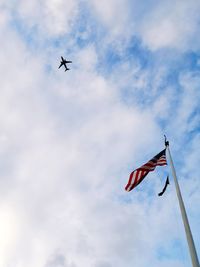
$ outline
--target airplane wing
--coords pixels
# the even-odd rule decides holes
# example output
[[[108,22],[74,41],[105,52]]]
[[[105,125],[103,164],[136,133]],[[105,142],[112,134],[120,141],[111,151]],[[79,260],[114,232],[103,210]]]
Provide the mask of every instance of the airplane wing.
[[[65,61],[65,63],[72,63],[72,61]]]
[[[57,68],[60,68],[63,64],[63,62],[61,62],[59,67]]]

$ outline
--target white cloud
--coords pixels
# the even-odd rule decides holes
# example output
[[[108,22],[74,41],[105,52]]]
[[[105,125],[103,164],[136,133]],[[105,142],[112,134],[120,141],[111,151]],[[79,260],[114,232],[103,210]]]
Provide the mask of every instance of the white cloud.
[[[82,49],[77,53],[76,58],[79,59],[79,67],[82,68],[87,71],[92,70],[94,69],[98,61],[97,51],[96,53],[94,45],[89,45],[89,46]],[[100,88],[100,86],[97,86],[97,88]]]
[[[138,104],[126,105],[120,97],[119,91],[123,84],[123,78],[127,78],[126,85],[131,91],[133,78],[138,81],[137,86],[141,91],[148,82],[151,71],[144,73],[139,64],[122,66],[124,73],[114,72],[107,79],[97,71],[96,66],[99,62],[99,52],[93,43],[80,49],[76,45],[71,52],[73,59],[70,71],[65,73],[62,69],[57,69],[57,61],[51,55],[58,54],[58,49],[53,47],[30,52],[20,37],[5,23],[10,15],[5,15],[1,27],[2,52],[0,58],[1,85],[0,114],[1,129],[0,136],[1,178],[0,183],[1,201],[0,218],[5,219],[0,223],[1,243],[0,250],[1,258],[0,267],[57,267],[94,266],[98,267],[129,266],[145,267],[150,261],[154,267],[171,265],[175,267],[188,266],[188,262],[172,258],[159,259],[156,254],[159,246],[169,255],[173,247],[173,240],[177,239],[183,242],[184,237],[179,224],[176,220],[177,210],[173,188],[163,200],[149,197],[147,190],[127,194],[124,190],[129,172],[155,151],[160,148],[161,127],[154,121],[155,114],[159,112],[160,117],[167,119],[171,105],[165,100],[176,95],[171,88],[154,101],[152,108],[146,107],[141,111]],[[32,25],[37,23],[46,34],[52,36],[70,31],[70,12],[76,12],[77,2],[69,2],[69,6],[61,1],[37,2],[25,3],[21,1],[22,9],[18,9],[23,19]],[[184,133],[188,119],[197,103],[197,80],[191,75],[182,75],[180,79],[186,99],[182,96],[175,123],[180,124],[179,136]],[[120,20],[120,9],[126,11],[127,6],[120,1],[116,4],[110,2],[105,14],[103,12],[106,2],[101,3],[93,2],[96,11],[111,29],[116,19],[117,23],[114,33],[121,31],[127,23]],[[147,189],[150,183],[155,193],[160,189],[161,183],[153,175],[146,181]],[[164,75],[161,70],[155,78],[155,95]],[[44,70],[47,63],[52,67],[49,72]],[[64,14],[67,7],[69,13],[65,19]],[[145,257],[141,257],[141,252],[145,250]],[[188,89],[194,83],[193,90]],[[51,27],[55,18],[55,26]],[[66,40],[72,43],[76,41]]]
[[[153,105],[153,111],[156,117],[163,119],[168,119],[170,117],[171,111],[171,102],[173,99],[173,88],[165,88],[165,90],[162,94],[161,92],[161,96],[159,96]]]
[[[78,10],[78,2],[73,0],[68,0],[67,2],[63,0],[52,0],[50,1],[46,1],[44,5],[44,16],[45,18],[44,23],[48,32],[53,35],[57,35],[67,33],[70,31],[70,26],[72,26],[73,21],[77,14]]]
[[[105,0],[101,1],[96,0],[92,0],[88,2],[92,8],[97,16],[97,18],[101,21],[109,28],[109,32],[110,34],[115,36],[116,35],[118,36],[123,33],[126,28],[126,26],[128,22],[127,20],[129,13],[128,5],[128,1],[116,0],[110,0],[109,2]]]
[[[49,37],[53,36],[53,37],[62,35],[70,32],[74,22],[78,13],[78,1],[74,0],[68,0],[67,2],[63,0],[59,0],[41,1],[38,0],[34,1],[27,1],[21,0],[17,2],[11,1],[6,1],[1,5],[8,10],[12,10],[16,20],[15,23],[19,23],[23,26],[24,30],[29,31],[34,28],[38,30],[40,36],[43,35],[43,38]]]
[[[40,38],[55,37],[70,33],[76,22],[81,16],[80,12],[84,12],[84,5],[87,9],[94,21],[91,21],[91,23],[97,22],[100,27],[104,26],[105,33],[105,37],[108,43],[113,42],[118,43],[119,48],[128,44],[132,37],[136,36],[141,39],[144,45],[153,51],[164,48],[179,49],[183,51],[199,49],[199,43],[196,37],[199,32],[199,15],[200,6],[198,2],[194,0],[189,2],[187,1],[162,1],[162,4],[155,1],[150,1],[144,4],[138,1],[124,1],[120,0],[114,1],[100,1],[92,0],[87,2],[75,0],[63,1],[65,0],[38,1],[27,1],[21,0],[17,3],[12,1],[3,2],[2,5],[4,8],[11,9],[17,16],[20,22],[26,30],[37,29]],[[82,4],[82,10],[79,9]],[[87,31],[83,31],[85,35]],[[96,31],[99,30],[97,26]]]
[[[139,32],[145,45],[152,50],[163,48],[174,48],[184,50],[191,50],[196,48],[199,46],[199,42],[197,41],[196,45],[193,43],[196,38],[196,34],[198,33],[198,29],[199,19],[198,14],[200,7],[199,3],[196,1],[175,1],[165,1],[161,3],[157,3],[151,8],[150,12],[146,13],[139,25]]]
[[[139,151],[139,142],[135,142],[139,135],[144,145],[148,142],[158,129],[147,113],[140,114],[135,108],[128,108],[120,102],[115,91],[115,85],[108,82],[94,71],[96,57],[93,49],[80,52],[84,64],[88,61],[89,68],[73,70],[67,74],[61,71],[51,79],[43,70],[44,58],[35,57],[28,52],[19,39],[14,34],[8,34],[1,45],[5,47],[1,62],[1,71],[11,66],[7,63],[7,57],[12,58],[12,80],[8,76],[8,71],[2,82],[1,113],[1,140],[2,144],[1,151],[2,164],[5,170],[1,190],[11,201],[16,203],[15,216],[22,218],[19,222],[20,231],[17,236],[13,235],[13,243],[17,244],[9,258],[2,256],[2,267],[11,265],[15,262],[16,266],[45,266],[52,254],[59,249],[65,254],[67,262],[83,266],[97,264],[103,260],[110,262],[117,259],[124,262],[114,255],[121,250],[126,239],[132,243],[132,239],[126,234],[124,242],[119,239],[117,229],[122,225],[128,225],[129,221],[125,222],[118,215],[122,205],[113,203],[107,197],[120,188],[115,179],[123,180],[123,187],[126,182],[127,177],[116,177],[117,173],[135,151]],[[101,217],[107,218],[107,224],[102,224]],[[109,217],[110,213],[114,208],[116,216]],[[144,127],[143,120],[149,121]],[[107,234],[105,247],[104,238]],[[15,50],[11,47],[15,43]],[[138,249],[132,251],[137,254]],[[5,247],[10,252],[9,247]]]
[[[0,266],[3,266],[5,262],[4,263],[4,259],[9,260],[12,256],[13,250],[14,252],[13,247],[16,246],[17,240],[19,238],[19,234],[21,230],[20,227],[21,223],[21,219],[20,215],[16,212],[14,205],[14,203],[7,203],[10,201],[6,201],[1,199],[0,212],[0,230],[1,238],[0,243],[2,256],[0,260]]]
[[[139,37],[147,48],[153,51],[164,48],[179,49],[182,51],[193,50],[197,50],[199,47],[199,43],[196,37],[199,33],[199,15],[200,6],[197,1],[164,1],[160,2],[156,1],[148,1],[146,4],[139,1],[108,1],[96,1],[94,0],[90,2],[96,13],[98,19],[103,22],[106,27],[109,34],[109,41],[116,41],[116,36],[121,39],[124,39],[120,46],[127,45],[126,40],[130,41],[131,37],[135,36]]]
[[[199,76],[197,71],[197,73],[195,72],[190,71],[180,74],[180,75],[179,79],[181,87],[181,91],[180,93],[176,99],[176,110],[174,113],[173,119],[170,124],[172,128],[171,127],[171,131],[175,131],[173,135],[178,137],[179,138],[184,134],[188,133],[188,134],[195,130],[198,126],[197,114],[199,113],[199,107],[198,109],[200,95],[199,90]],[[177,132],[176,129],[180,129]]]

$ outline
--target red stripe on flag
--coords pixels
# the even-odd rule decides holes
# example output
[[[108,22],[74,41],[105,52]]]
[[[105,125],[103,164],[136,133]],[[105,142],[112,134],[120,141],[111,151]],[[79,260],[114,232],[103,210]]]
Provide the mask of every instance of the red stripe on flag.
[[[165,151],[166,153],[166,149],[165,149],[162,151],[153,158],[139,168],[133,171],[130,175],[128,183],[125,188],[126,191],[130,191],[140,183],[150,171],[155,171],[153,170],[157,167],[155,166],[162,166],[167,165]]]

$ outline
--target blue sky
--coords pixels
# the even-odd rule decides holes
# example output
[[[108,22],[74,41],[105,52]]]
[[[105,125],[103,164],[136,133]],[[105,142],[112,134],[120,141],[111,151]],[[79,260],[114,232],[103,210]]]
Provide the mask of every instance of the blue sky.
[[[198,254],[200,255],[199,227],[200,221],[199,205],[200,201],[199,192],[200,188],[198,164],[199,163],[200,119],[200,58],[199,21],[200,3],[196,0],[184,1],[95,0],[53,0],[7,1],[1,0],[0,35],[1,39],[0,70],[1,74],[0,125],[0,176],[0,267],[114,267],[147,267],[151,261],[151,267],[185,267],[191,266],[186,240],[173,181],[169,166],[157,169],[152,173],[134,190],[128,193],[124,189],[131,171],[143,164],[163,149],[163,135],[167,134]],[[61,56],[73,61],[68,72],[58,68]],[[167,173],[169,174],[171,183],[163,197],[157,196],[164,184]]]

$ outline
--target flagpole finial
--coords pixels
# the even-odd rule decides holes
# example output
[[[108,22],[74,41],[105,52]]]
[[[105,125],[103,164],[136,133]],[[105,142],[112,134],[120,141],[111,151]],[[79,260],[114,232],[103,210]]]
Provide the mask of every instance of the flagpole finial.
[[[165,147],[169,146],[169,141],[167,141],[166,135],[164,135],[165,141]]]

